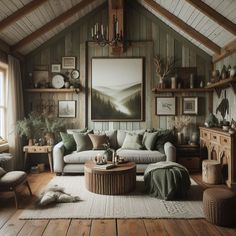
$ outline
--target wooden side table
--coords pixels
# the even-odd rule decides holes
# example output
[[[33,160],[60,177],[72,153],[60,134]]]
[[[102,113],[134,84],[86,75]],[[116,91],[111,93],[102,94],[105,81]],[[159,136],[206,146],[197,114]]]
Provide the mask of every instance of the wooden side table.
[[[26,164],[28,153],[33,153],[38,154],[36,153],[40,154],[39,153],[41,154],[46,153],[48,154],[48,158],[50,167],[50,171],[53,172],[52,163],[52,156],[53,146],[24,146],[23,149],[24,154],[25,152],[24,165],[25,167],[26,165]]]
[[[200,146],[198,145],[191,145],[185,144],[187,145],[177,145],[177,162],[182,165],[186,167],[190,172],[196,172],[201,171],[201,167],[202,157],[200,154]]]

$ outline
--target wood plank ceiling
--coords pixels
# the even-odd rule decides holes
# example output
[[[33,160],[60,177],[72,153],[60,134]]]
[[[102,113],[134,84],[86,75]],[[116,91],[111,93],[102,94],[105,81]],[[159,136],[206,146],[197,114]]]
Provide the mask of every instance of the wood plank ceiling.
[[[96,0],[92,1],[80,0],[0,0],[0,39],[6,42],[22,54],[26,54],[33,50],[58,33],[106,1],[107,0]],[[136,0],[147,9],[176,31],[209,54],[213,55],[220,50],[236,39],[236,1],[230,0],[142,0]],[[87,4],[84,3],[83,8],[71,16],[48,31],[36,34],[37,37],[32,37],[32,40],[28,40],[26,45],[18,47],[20,41],[24,41],[28,36],[28,38],[41,28],[47,24],[71,9],[81,2],[87,2]],[[170,14],[161,14],[152,4],[157,4],[165,10],[169,11]],[[177,26],[175,21],[168,19],[171,14],[174,17],[179,17],[182,27]],[[10,22],[9,16],[13,16],[15,13],[16,17],[14,22]],[[188,32],[189,27],[192,27],[192,32],[197,32],[192,34]],[[2,23],[9,20],[3,29]],[[26,8],[31,4],[32,10]]]
[[[174,15],[183,21],[216,44],[223,48],[228,44],[234,40],[236,36],[224,28],[215,21],[210,18],[205,14],[192,5],[189,0],[153,0]],[[236,1],[228,0],[201,0],[206,4],[226,18],[236,24]],[[208,54],[212,55],[215,53],[200,42],[186,33],[166,18],[164,17],[156,11],[148,4],[146,0],[138,0],[143,6],[167,24],[176,31],[185,37],[193,43],[208,53]],[[200,0],[197,1],[200,2]]]

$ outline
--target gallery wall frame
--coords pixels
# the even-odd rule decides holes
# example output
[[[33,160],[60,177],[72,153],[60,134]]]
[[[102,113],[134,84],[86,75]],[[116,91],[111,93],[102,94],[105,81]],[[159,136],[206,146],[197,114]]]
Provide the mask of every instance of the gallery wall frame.
[[[176,97],[161,97],[157,96],[159,97],[155,97],[155,114],[161,116],[175,116],[176,114]]]
[[[76,57],[70,56],[65,56],[67,57],[62,57],[62,69],[75,69],[76,67]]]
[[[145,116],[144,111],[144,97],[145,95],[144,90],[145,86],[144,79],[144,58],[142,57],[109,58],[93,57],[91,61],[91,120],[96,121],[143,121]]]
[[[51,72],[54,73],[60,73],[61,71],[61,64],[51,64]]]
[[[58,103],[58,117],[61,118],[75,118],[76,116],[76,101],[74,100],[59,100]]]
[[[182,100],[182,114],[187,115],[198,115],[198,97],[183,97]]]

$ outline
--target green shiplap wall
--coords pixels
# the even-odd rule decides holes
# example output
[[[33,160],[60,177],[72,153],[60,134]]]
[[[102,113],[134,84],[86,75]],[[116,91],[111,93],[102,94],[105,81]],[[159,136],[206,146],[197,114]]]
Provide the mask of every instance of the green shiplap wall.
[[[213,96],[213,112],[216,113],[216,109],[224,97],[224,91],[226,91],[226,96],[229,101],[229,114],[227,114],[225,118],[229,121],[232,119],[236,120],[236,96],[232,89],[233,88],[227,88],[226,90],[222,90],[220,98],[219,99],[215,92]],[[227,68],[230,65],[232,67],[236,66],[236,52],[234,52],[234,53],[217,62],[215,65],[215,69],[219,70],[220,72],[222,69],[224,64]],[[219,112],[217,115],[217,117],[219,120],[223,120]]]
[[[33,94],[29,95],[25,94],[26,98],[25,106],[27,111],[34,110],[36,101],[49,98],[55,101],[55,114],[57,114],[57,106],[58,100],[77,100],[77,117],[74,119],[68,119],[68,127],[82,127],[86,126],[96,129],[125,129],[160,128],[168,128],[168,120],[172,117],[155,115],[155,97],[160,95],[153,94],[151,89],[157,85],[158,81],[153,65],[153,56],[158,54],[162,57],[171,56],[178,60],[178,66],[197,66],[198,72],[198,76],[207,83],[211,68],[211,57],[165,24],[137,3],[132,1],[128,1],[125,11],[126,33],[126,37],[130,44],[126,52],[120,57],[145,57],[145,122],[92,122],[90,119],[90,103],[91,57],[112,57],[111,50],[107,47],[102,48],[91,42],[87,42],[91,39],[90,32],[92,26],[97,22],[107,23],[107,5],[103,5],[59,34],[54,37],[34,51],[27,55],[26,64],[26,70],[25,83],[27,87],[28,73],[32,72],[34,65],[46,64],[50,66],[53,63],[61,63],[61,56],[77,56],[77,66],[80,71],[80,79],[83,89],[81,93],[77,94]],[[203,123],[209,111],[209,95],[203,93],[199,94],[162,94],[159,96],[177,96],[177,115],[182,115],[182,96],[198,96],[202,102],[206,104],[198,116],[193,117],[193,126],[198,125]]]

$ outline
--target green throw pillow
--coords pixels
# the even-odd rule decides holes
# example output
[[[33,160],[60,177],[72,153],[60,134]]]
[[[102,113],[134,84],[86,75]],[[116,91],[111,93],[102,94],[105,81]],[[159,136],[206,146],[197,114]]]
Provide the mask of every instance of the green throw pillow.
[[[142,135],[138,134],[131,133],[127,133],[125,137],[124,141],[121,148],[124,149],[138,150],[142,149],[143,145],[142,147]]]
[[[142,143],[144,147],[148,150],[153,150],[154,148],[155,143],[158,136],[158,132],[145,132],[144,136],[143,137]]]
[[[176,141],[175,135],[174,134],[174,130],[162,130],[158,131],[158,132],[156,140],[155,149],[163,153],[164,153],[164,145],[166,142],[170,142],[174,144]]]
[[[65,154],[68,154],[76,150],[76,143],[72,134],[64,133],[65,132],[60,132],[60,134],[63,144],[65,148]]]
[[[75,140],[77,148],[76,147],[77,152],[88,150],[91,150],[93,147],[93,145],[90,138],[89,139],[88,133],[91,133],[91,131],[90,131],[86,133],[73,132],[73,136]]]

